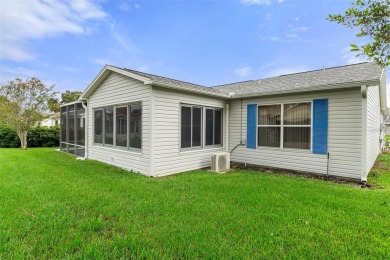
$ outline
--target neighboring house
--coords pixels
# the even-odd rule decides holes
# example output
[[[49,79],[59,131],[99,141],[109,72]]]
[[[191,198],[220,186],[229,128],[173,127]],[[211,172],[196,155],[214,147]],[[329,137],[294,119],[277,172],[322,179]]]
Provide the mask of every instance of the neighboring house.
[[[40,121],[35,124],[37,126],[41,126],[50,127],[59,125],[60,117],[60,113],[55,113],[50,115],[49,115],[44,119]]]
[[[384,125],[385,131],[384,129],[385,135],[390,135],[390,116],[388,115],[389,116],[385,116],[384,119]]]
[[[207,87],[127,69],[106,65],[84,92],[80,99],[87,108],[86,119],[87,125],[85,151],[85,157],[101,161],[150,176],[161,176],[210,166],[212,155],[219,152],[231,152],[231,161],[250,164],[345,177],[366,181],[367,176],[383,146],[382,118],[389,112],[386,106],[386,83],[384,71],[372,62],[331,68],[211,87]],[[73,143],[69,139],[75,140],[74,129],[71,134],[64,132],[61,142],[61,150],[72,152]],[[64,107],[65,115],[74,115],[74,108]],[[62,128],[69,129],[64,118]]]

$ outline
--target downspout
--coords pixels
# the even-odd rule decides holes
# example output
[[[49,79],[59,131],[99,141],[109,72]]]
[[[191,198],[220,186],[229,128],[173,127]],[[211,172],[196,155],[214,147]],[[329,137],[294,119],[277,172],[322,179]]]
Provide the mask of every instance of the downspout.
[[[225,106],[226,114],[226,121],[225,119],[226,126],[226,130],[225,147],[225,151],[228,152],[229,150],[229,146],[228,148],[229,144],[229,105],[228,102]]]
[[[81,101],[81,103],[85,111],[85,153],[84,158],[87,159],[88,157],[88,149],[89,145],[88,132],[88,126],[89,122],[88,117],[89,119],[89,113],[88,108],[86,104],[86,100]]]
[[[361,158],[362,163],[361,168],[361,181],[366,183],[367,179],[366,169],[367,159],[367,151],[366,153],[367,145],[367,88],[366,84],[361,86],[362,104],[362,145],[361,150],[362,148],[361,154],[362,160]]]

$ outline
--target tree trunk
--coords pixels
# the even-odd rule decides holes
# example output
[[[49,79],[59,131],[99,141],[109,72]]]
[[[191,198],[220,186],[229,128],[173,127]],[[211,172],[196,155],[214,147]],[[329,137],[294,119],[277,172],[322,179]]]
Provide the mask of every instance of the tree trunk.
[[[22,150],[26,150],[27,146],[27,131],[25,130],[18,130],[18,132],[17,133],[21,143],[21,148]]]

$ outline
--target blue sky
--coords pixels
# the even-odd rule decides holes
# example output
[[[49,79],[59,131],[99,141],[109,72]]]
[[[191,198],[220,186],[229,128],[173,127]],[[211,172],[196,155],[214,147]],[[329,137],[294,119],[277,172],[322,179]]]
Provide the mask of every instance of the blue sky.
[[[350,0],[295,0],[177,1],[104,1],[77,0],[73,1],[41,0],[0,0],[1,27],[0,36],[0,85],[16,77],[37,77],[49,84],[55,84],[56,91],[75,90],[84,90],[106,63],[209,86],[280,75],[302,71],[349,64],[364,61],[349,51],[349,43],[362,43],[361,39],[356,38],[357,31],[349,29],[325,19],[329,13],[343,13],[350,5]]]

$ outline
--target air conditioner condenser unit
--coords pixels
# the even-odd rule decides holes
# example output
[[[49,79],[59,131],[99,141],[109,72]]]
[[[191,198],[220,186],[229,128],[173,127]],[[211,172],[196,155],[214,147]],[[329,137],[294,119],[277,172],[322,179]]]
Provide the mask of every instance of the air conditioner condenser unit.
[[[220,152],[222,153],[216,153],[212,155],[212,157],[211,170],[217,172],[225,172],[229,170],[230,168],[230,153],[224,152]]]

